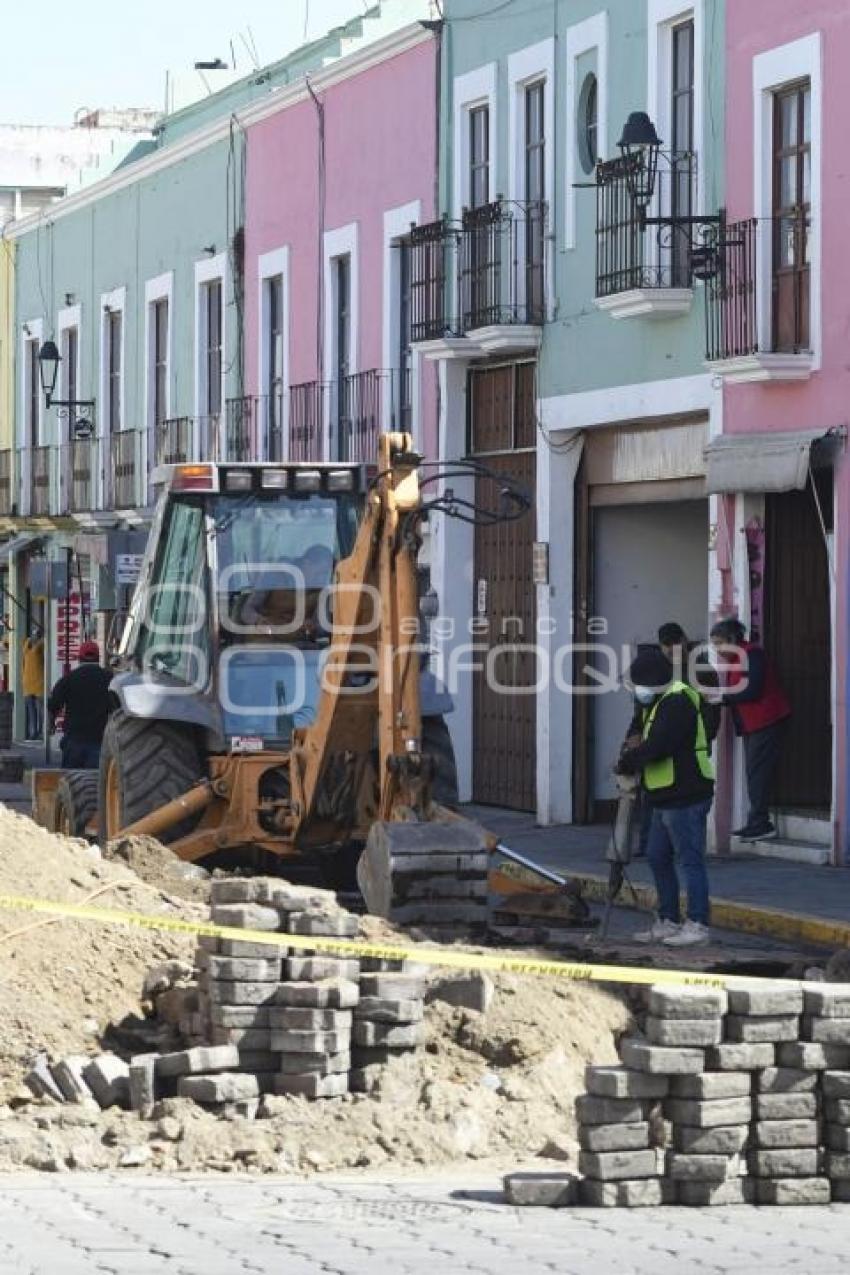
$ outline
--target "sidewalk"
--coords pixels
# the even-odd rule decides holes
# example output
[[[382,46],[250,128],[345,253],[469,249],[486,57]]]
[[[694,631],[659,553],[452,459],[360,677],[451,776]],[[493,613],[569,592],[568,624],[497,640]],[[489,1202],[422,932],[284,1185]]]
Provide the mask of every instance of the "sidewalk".
[[[719,927],[754,934],[768,935],[781,941],[809,943],[832,948],[850,946],[850,869],[821,868],[763,857],[709,858],[713,924]],[[510,847],[564,876],[582,879],[588,899],[603,899],[609,868],[604,856],[610,835],[608,827],[564,825],[537,827],[531,814],[473,805],[463,808]],[[626,871],[637,892],[639,907],[652,910],[655,898],[650,871],[645,859],[635,860]],[[625,885],[618,901],[622,906],[635,906],[631,893]]]

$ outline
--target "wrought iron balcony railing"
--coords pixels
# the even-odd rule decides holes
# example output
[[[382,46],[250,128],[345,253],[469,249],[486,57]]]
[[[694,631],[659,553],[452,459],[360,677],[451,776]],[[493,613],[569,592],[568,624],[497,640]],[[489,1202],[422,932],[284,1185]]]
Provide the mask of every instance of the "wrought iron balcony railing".
[[[111,461],[107,478],[107,496],[110,507],[123,510],[130,509],[147,504],[147,493],[143,492],[141,483],[143,448],[143,434],[140,430],[128,429],[113,434],[110,439]]]
[[[491,203],[464,211],[458,224],[445,219],[412,229],[408,241],[410,252],[411,334],[414,342],[464,335],[481,328],[496,325],[540,325],[546,321],[547,205],[543,201],[519,202],[499,198]]]
[[[88,438],[76,439],[61,445],[59,452],[61,470],[60,487],[61,513],[78,513],[89,512],[97,508],[97,487],[99,440],[93,436]]]
[[[10,515],[14,512],[13,487],[14,453],[13,449],[0,449],[0,515]]]
[[[51,498],[52,448],[48,446],[40,446],[31,449],[30,491],[29,514],[37,516],[48,516],[51,512]]]
[[[292,385],[288,392],[289,458],[295,462],[320,460],[322,456],[322,444],[326,403],[328,399],[328,386],[320,381],[311,381]],[[275,443],[280,453],[274,458],[282,458],[284,453],[282,429]],[[281,423],[284,416],[281,411]]]
[[[217,414],[173,417],[165,419],[155,427],[155,440],[154,453],[157,465],[221,459],[221,417]]]
[[[225,406],[223,453],[221,459],[235,461],[246,461],[257,458],[260,454],[258,423],[258,407],[261,401],[251,395],[227,399]]]
[[[705,289],[706,325],[706,357],[711,363],[759,354],[807,352],[810,347],[809,255],[810,216],[807,210],[800,210],[791,215],[765,219],[752,218],[728,224]],[[770,286],[770,306],[763,306],[763,320],[760,325],[759,289]]]
[[[691,255],[694,228],[690,223],[673,224],[676,218],[692,218],[696,202],[696,174],[695,157],[689,154],[670,156],[670,166],[657,174],[655,201],[647,215],[665,217],[665,224],[647,226],[628,188],[629,165],[635,161],[626,157],[600,162],[596,169],[596,297],[604,298],[640,289],[688,288],[692,286],[693,274]]]

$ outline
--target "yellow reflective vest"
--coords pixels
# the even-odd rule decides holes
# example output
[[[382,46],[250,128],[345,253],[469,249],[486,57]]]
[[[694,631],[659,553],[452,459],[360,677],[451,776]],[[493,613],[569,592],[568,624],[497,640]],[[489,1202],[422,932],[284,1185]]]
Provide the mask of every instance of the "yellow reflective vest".
[[[707,780],[714,780],[714,769],[709,752],[707,736],[701,709],[701,701],[698,691],[680,680],[671,684],[646,715],[642,739],[646,741],[660,705],[668,696],[676,694],[685,694],[694,706],[696,713],[695,753],[699,772]],[[674,758],[670,756],[649,762],[645,766],[643,772],[643,783],[647,791],[656,791],[672,787],[675,781]]]

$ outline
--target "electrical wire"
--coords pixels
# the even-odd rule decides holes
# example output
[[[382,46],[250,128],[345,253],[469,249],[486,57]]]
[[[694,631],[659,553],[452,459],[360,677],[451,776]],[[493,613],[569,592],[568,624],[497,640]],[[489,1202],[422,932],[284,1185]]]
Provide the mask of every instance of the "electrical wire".
[[[833,585],[837,579],[833,544],[827,531],[821,502],[815,481],[814,474],[809,455],[808,468],[808,476],[827,555],[829,570]]]

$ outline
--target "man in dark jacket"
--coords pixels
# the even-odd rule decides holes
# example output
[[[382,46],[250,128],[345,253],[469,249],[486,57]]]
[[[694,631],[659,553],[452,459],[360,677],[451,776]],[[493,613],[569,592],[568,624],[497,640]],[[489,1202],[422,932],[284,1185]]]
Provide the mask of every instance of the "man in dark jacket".
[[[60,744],[63,768],[72,769],[93,769],[99,766],[101,743],[110,709],[109,690],[112,674],[99,665],[100,654],[98,644],[93,641],[85,641],[80,645],[78,667],[58,680],[47,702],[52,721],[60,712],[64,712],[63,734]]]
[[[719,654],[723,676],[721,703],[731,709],[736,733],[743,737],[749,806],[747,823],[731,834],[746,842],[776,838],[776,829],[770,818],[769,796],[791,706],[771,662],[762,647],[746,640],[746,629],[737,619],[726,619],[715,624],[711,631],[711,642]]]
[[[652,810],[646,854],[654,877],[658,899],[658,917],[650,928],[634,937],[641,942],[661,942],[676,948],[708,942],[709,892],[705,858],[707,818],[715,788],[708,739],[699,693],[674,675],[674,669],[660,650],[647,650],[638,655],[628,673],[637,701],[647,709],[640,743],[623,751],[619,765],[621,772],[641,775],[642,794]],[[680,922],[680,892],[675,860],[677,855],[683,871],[687,893],[687,919]]]

